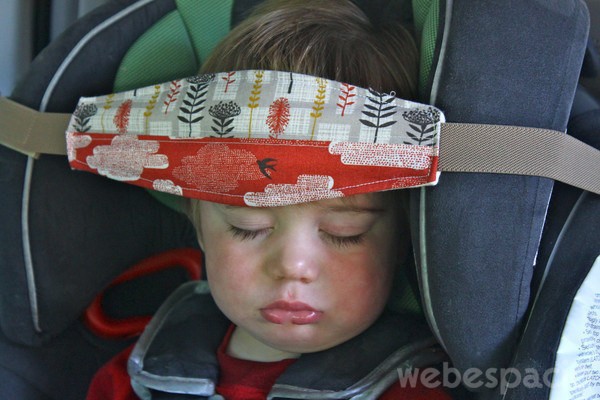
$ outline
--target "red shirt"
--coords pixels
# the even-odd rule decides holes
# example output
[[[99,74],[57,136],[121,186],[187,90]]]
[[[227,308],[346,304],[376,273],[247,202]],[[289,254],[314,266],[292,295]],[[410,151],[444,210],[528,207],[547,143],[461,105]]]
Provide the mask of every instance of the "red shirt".
[[[288,359],[276,362],[261,362],[238,359],[227,354],[226,351],[229,341],[234,330],[232,325],[226,335],[217,352],[217,357],[220,368],[219,382],[216,389],[217,393],[222,395],[228,400],[265,400],[276,380],[295,359]]]
[[[220,366],[220,378],[216,391],[228,400],[264,400],[276,380],[289,365],[293,363],[295,359],[289,359],[276,362],[257,362],[237,359],[226,354],[226,350],[233,328],[229,330],[218,349],[217,356]],[[132,346],[116,356],[98,371],[89,388],[86,400],[139,400],[133,391],[127,371],[127,361],[133,346]],[[430,389],[418,384],[414,387],[403,387],[399,383],[392,385],[378,400],[451,400],[450,396],[440,388]]]

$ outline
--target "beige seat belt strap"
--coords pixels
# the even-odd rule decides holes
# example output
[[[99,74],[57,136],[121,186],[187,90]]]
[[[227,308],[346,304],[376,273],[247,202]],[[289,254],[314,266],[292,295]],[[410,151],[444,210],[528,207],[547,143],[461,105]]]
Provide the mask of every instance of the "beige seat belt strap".
[[[27,107],[4,97],[0,97],[0,143],[12,149],[36,158],[40,154],[47,154],[66,155],[65,132],[72,114],[52,113],[44,113]]]
[[[514,126],[456,123],[441,123],[439,170],[446,172],[467,172],[498,173],[537,176],[551,178],[600,195],[600,151],[576,139],[561,132],[545,129]],[[0,143],[10,148],[30,156],[45,154],[66,155],[65,134],[72,114],[44,113],[29,108],[7,98],[0,97]]]
[[[514,126],[454,123],[441,124],[439,170],[446,172],[475,172],[525,175],[547,177],[600,195],[600,151],[562,132],[545,129]]]

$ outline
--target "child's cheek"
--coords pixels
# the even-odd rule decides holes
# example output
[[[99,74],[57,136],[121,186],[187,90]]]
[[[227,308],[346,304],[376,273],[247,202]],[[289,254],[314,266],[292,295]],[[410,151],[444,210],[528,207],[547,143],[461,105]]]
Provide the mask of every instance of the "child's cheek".
[[[206,266],[208,274],[208,279],[212,294],[222,311],[232,320],[237,320],[237,313],[241,312],[243,308],[242,305],[247,302],[246,296],[248,291],[252,286],[252,282],[248,275],[246,264],[243,254],[237,246],[231,246],[229,238],[223,237],[211,242],[212,246],[206,251]]]
[[[220,284],[235,288],[242,286],[255,271],[255,256],[250,246],[226,234],[221,236],[213,242],[210,250],[207,249],[207,256],[206,260],[208,269],[213,272],[212,278],[209,272],[209,279],[215,278],[221,280]]]

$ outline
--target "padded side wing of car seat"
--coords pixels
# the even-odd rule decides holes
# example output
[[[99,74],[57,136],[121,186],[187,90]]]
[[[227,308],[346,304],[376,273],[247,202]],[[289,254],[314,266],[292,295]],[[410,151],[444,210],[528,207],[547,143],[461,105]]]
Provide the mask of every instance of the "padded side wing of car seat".
[[[566,320],[578,290],[600,252],[600,197],[584,191],[580,198],[561,234],[561,239],[555,250],[547,277],[536,302],[519,347],[515,361],[511,366],[522,373],[535,370],[540,376],[540,385],[535,387],[520,385],[509,388],[505,399],[522,399],[543,400],[547,399],[552,387],[542,381],[542,377],[551,378],[552,368],[559,372],[575,375],[574,365],[556,365],[557,350],[561,341]],[[586,359],[582,357],[576,365],[583,368],[577,380],[584,378],[584,374],[594,368],[594,361],[587,365],[581,363]],[[576,338],[568,337],[563,339],[570,341],[581,350]],[[585,387],[584,383],[571,388],[574,392]],[[588,360],[592,360],[597,353],[592,352]],[[586,329],[585,324],[581,324],[581,330]]]
[[[0,326],[8,339],[27,345],[39,345],[57,334],[74,321],[99,290],[125,269],[149,255],[172,248],[195,246],[195,234],[186,217],[163,206],[142,190],[88,174],[71,172],[65,157],[43,155],[37,161],[3,147],[0,151],[0,178],[4,186],[0,196],[0,210],[3,226],[0,230],[0,309]],[[48,111],[72,112],[80,95],[101,95],[111,91],[118,63],[135,39],[176,5],[170,0],[115,1],[82,18],[39,55],[23,81],[16,87],[12,98],[26,105]]]
[[[529,286],[552,184],[549,180],[543,178],[484,174],[445,173],[441,175],[439,186],[415,192],[412,200],[414,233],[424,305],[433,329],[459,369],[501,367],[509,363],[529,300]],[[588,15],[585,6],[577,0],[559,1],[524,1],[507,4],[489,0],[476,1],[455,0],[447,2],[445,47],[437,66],[431,101],[443,110],[448,121],[518,125],[565,130],[587,39]]]
[[[557,350],[562,340],[570,341],[577,349],[581,348],[575,337],[563,338],[565,325],[576,294],[595,260],[600,254],[600,197],[563,184],[556,184],[548,212],[548,219],[540,249],[540,264],[546,266],[540,279],[539,289],[518,348],[512,367],[523,373],[535,369],[541,377],[552,378],[553,368],[556,372],[576,374],[574,368],[566,365],[557,365]],[[580,98],[575,103],[568,129],[568,133],[600,150],[600,103],[580,87],[576,96]],[[505,399],[510,400],[522,399],[546,400],[555,384],[552,380],[552,388],[545,384],[534,387],[520,385],[508,388]],[[581,390],[586,385],[585,376],[590,376],[589,382],[594,382],[590,369],[594,369],[594,362],[581,362],[587,358],[581,357],[577,380],[582,379],[581,385],[568,388],[578,395],[589,396]],[[581,324],[581,331],[586,329],[585,324]],[[595,387],[594,391],[600,392],[600,388]]]

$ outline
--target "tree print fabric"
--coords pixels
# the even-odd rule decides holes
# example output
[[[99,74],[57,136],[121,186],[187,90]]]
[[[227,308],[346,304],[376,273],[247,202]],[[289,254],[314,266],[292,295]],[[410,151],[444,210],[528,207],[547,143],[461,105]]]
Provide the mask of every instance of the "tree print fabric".
[[[444,121],[444,115],[434,107],[397,98],[393,95],[312,76],[286,72],[250,70],[200,75],[131,91],[81,99],[71,119],[67,133],[68,158],[72,168],[90,172],[158,191],[227,204],[258,207],[287,205],[363,193],[436,184],[439,174],[437,170],[440,126]]]

